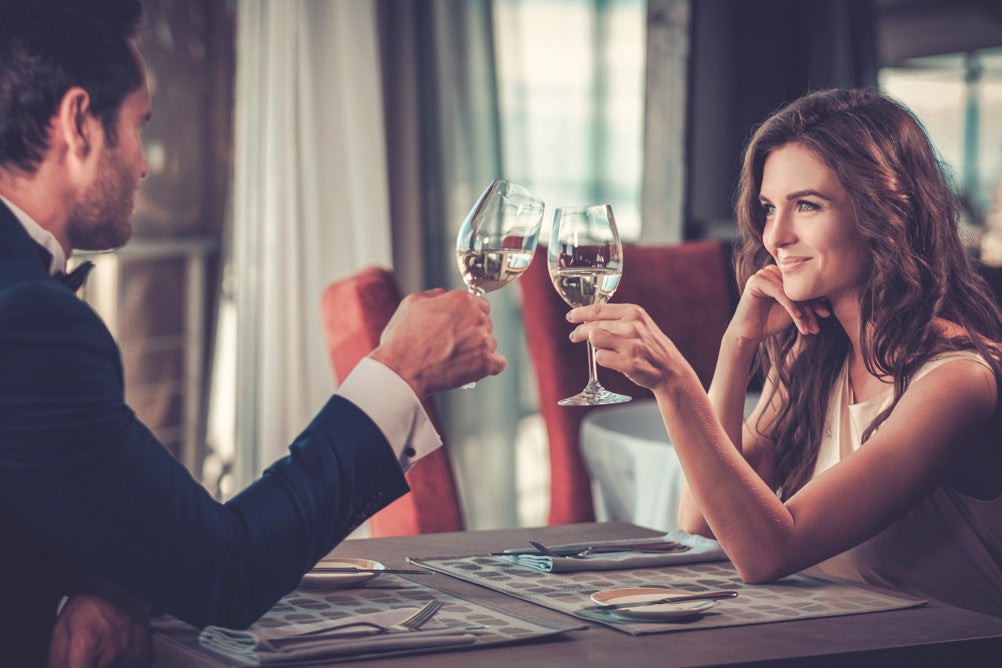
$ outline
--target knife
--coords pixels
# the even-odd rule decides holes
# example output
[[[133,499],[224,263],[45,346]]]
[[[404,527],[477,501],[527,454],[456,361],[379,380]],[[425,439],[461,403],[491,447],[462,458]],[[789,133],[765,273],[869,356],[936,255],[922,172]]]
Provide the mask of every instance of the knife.
[[[309,573],[368,574],[437,574],[438,571],[411,569],[361,569],[350,567],[329,567],[319,566],[312,569]]]
[[[630,603],[608,604],[587,607],[582,610],[617,610],[648,606],[686,601],[705,600],[711,600],[733,598],[738,596],[738,591],[718,591],[713,592],[685,595],[680,595],[670,596],[654,600]]]
[[[635,551],[663,553],[667,554],[688,551],[690,547],[674,541],[668,542],[648,542],[613,544],[599,544],[592,546],[584,543],[568,546],[561,546],[550,549],[564,556],[577,554],[591,546],[593,553],[602,553]],[[537,548],[519,548],[496,552],[488,553],[488,556],[506,556],[539,555]]]

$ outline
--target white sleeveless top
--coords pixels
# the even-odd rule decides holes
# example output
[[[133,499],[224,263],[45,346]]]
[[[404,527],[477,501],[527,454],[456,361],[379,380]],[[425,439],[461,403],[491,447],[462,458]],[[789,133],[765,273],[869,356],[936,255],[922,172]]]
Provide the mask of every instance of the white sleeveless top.
[[[944,485],[933,490],[905,515],[871,539],[807,570],[808,574],[838,577],[890,588],[927,599],[932,599],[1002,617],[1002,496],[986,501],[975,499]],[[825,432],[819,451],[814,476],[833,466],[861,446],[862,434],[876,416],[893,402],[893,387],[866,401],[851,405],[848,371],[845,365],[831,395]],[[926,364],[915,376],[916,380],[944,363],[960,359],[971,359],[988,366],[975,351],[958,351],[942,355]]]

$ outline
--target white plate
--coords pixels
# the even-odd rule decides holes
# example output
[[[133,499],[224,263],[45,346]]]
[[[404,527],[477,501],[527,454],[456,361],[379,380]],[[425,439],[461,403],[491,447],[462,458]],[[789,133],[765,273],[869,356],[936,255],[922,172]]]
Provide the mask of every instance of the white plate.
[[[314,570],[309,572],[303,576],[301,584],[308,587],[319,588],[344,588],[358,585],[376,577],[379,573],[333,573]],[[343,558],[324,558],[319,561],[316,567],[337,568],[350,568],[370,570],[385,570],[385,565],[372,560],[348,557]]]
[[[611,611],[614,616],[633,621],[658,621],[690,617],[704,612],[716,604],[717,600],[693,600],[631,608]],[[599,591],[591,595],[591,600],[601,605],[645,602],[676,595],[689,595],[694,592],[661,588],[623,588]]]

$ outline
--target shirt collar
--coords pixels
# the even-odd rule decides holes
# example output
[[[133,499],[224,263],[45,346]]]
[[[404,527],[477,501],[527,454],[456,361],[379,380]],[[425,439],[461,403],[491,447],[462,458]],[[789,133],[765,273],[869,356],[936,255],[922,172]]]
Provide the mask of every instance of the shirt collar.
[[[65,272],[67,260],[64,250],[54,235],[42,227],[26,213],[1,194],[0,200],[7,206],[22,225],[28,235],[52,256],[48,270],[50,274]]]

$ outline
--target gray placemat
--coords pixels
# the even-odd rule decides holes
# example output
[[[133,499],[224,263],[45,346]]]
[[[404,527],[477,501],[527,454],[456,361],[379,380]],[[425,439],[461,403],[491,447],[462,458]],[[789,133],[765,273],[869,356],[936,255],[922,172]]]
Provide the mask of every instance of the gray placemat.
[[[633,635],[766,623],[894,610],[924,605],[925,601],[851,583],[836,582],[800,574],[793,575],[766,585],[749,585],[742,582],[730,561],[611,571],[583,571],[568,573],[548,573],[508,563],[497,556],[475,555],[465,557],[408,559],[412,563],[558,611],[607,625]],[[589,597],[595,592],[626,587],[657,587],[689,591],[695,593],[722,590],[738,590],[738,598],[722,600],[701,615],[674,621],[632,621],[622,619],[608,612],[580,613],[582,608],[594,605]]]
[[[470,632],[477,634],[474,644],[413,650],[378,652],[300,662],[293,661],[267,665],[302,666],[351,661],[367,658],[461,650],[495,645],[527,642],[587,627],[580,623],[556,623],[538,619],[477,601],[466,600],[429,584],[437,575],[411,577],[386,574],[353,588],[327,590],[301,587],[283,598],[256,622],[255,626],[276,627],[327,619],[333,624],[342,619],[399,608],[418,607],[434,597],[445,604],[435,616],[435,621],[448,625],[482,624],[489,627]],[[198,629],[172,617],[164,616],[153,621],[154,632],[163,639],[183,646],[186,650],[212,659],[221,666],[241,666],[245,664],[202,647],[198,641]]]

